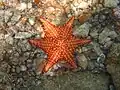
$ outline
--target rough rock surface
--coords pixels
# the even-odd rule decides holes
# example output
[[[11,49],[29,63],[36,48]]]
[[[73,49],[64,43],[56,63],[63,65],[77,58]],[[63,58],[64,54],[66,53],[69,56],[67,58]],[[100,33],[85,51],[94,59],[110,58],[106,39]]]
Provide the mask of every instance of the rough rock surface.
[[[42,87],[46,90],[69,90],[67,89],[72,90],[102,90],[100,89],[105,90],[106,90],[109,88],[105,85],[107,85],[109,80],[108,81],[109,77],[107,77],[104,73],[98,74],[94,74],[88,71],[89,72],[84,72],[72,73],[72,72],[68,74],[61,76],[60,76],[53,78],[46,78],[43,83],[44,86]]]
[[[120,61],[119,63],[120,57],[120,18],[119,20],[120,14],[120,7],[119,9],[120,2],[117,0],[32,0],[34,1],[28,0],[0,0],[0,90],[48,90],[63,90],[67,89],[74,90],[115,90],[120,88]],[[65,23],[65,22],[70,16],[75,15],[75,19],[73,27],[73,34],[81,38],[86,37],[92,41],[89,45],[81,46],[77,48],[74,56],[78,66],[77,70],[69,71],[62,69],[61,68],[59,73],[51,72],[48,73],[52,76],[55,75],[55,77],[45,76],[38,73],[37,70],[38,66],[48,57],[42,50],[30,45],[28,42],[28,38],[39,38],[43,37],[43,30],[41,22],[39,22],[39,18],[40,14],[48,19],[53,23],[57,25],[61,25]],[[60,67],[55,67],[58,68]]]
[[[116,87],[116,90],[119,90],[120,86],[120,77],[119,79],[120,75],[120,44],[114,43],[113,42],[112,48],[111,46],[110,53],[108,55],[108,59],[106,63],[107,65],[107,67],[106,67],[108,71],[111,75],[113,79],[113,81]]]

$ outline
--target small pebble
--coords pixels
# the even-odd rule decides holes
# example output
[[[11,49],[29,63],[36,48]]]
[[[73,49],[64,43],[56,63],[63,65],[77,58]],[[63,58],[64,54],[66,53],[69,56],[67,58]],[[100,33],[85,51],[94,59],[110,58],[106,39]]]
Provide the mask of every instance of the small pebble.
[[[26,71],[27,69],[28,68],[24,65],[21,65],[20,68],[21,71]]]
[[[23,2],[24,3],[20,3],[16,8],[16,9],[24,11],[22,10],[25,10],[27,8],[27,4]]]
[[[33,35],[28,32],[18,32],[20,33],[16,33],[14,38],[19,39],[23,39],[28,38],[32,36]]]
[[[28,20],[31,25],[34,25],[35,23],[35,17],[29,17],[29,19]]]
[[[88,63],[87,59],[84,54],[81,54],[77,56],[78,64],[78,65],[84,69],[85,71],[86,67],[87,69]]]
[[[20,67],[18,65],[16,68],[16,73],[20,73]]]
[[[104,63],[104,61],[106,57],[104,54],[102,54],[97,58],[97,62],[100,63]]]
[[[27,5],[27,6],[29,9],[32,8],[32,3],[30,1]]]

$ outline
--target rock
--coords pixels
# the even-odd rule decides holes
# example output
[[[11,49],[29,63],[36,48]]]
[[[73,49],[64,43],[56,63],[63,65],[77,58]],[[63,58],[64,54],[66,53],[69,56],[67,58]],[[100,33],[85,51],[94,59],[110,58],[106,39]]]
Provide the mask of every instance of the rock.
[[[11,72],[13,73],[17,72],[15,70],[15,68],[11,68]]]
[[[108,26],[109,24],[110,28],[112,28],[112,30],[113,30],[112,26],[113,27],[115,26],[113,25],[112,24],[114,20],[112,16],[112,12],[111,9],[106,9],[108,8],[104,9],[100,8],[103,10],[101,10],[95,14],[90,18],[89,19],[89,23],[92,24],[91,32],[92,30],[96,31],[101,32],[102,31],[104,27],[106,27],[107,24]],[[111,22],[111,25],[110,24]],[[96,30],[94,30],[94,29],[95,29]]]
[[[87,69],[92,71],[93,70],[94,70],[96,66],[95,65],[94,61],[93,60],[89,60],[88,62],[88,66]]]
[[[46,55],[40,50],[33,47],[32,49],[27,40],[27,38],[33,37],[32,36],[35,31],[34,25],[36,24],[35,19],[37,18],[33,17],[37,15],[42,15],[42,13],[33,13],[37,11],[37,9],[36,8],[32,9],[32,5],[31,1],[30,3],[28,2],[32,0],[25,1],[27,0],[22,0],[20,6],[18,4],[17,6],[20,11],[14,9],[15,11],[8,10],[9,7],[5,7],[5,9],[4,10],[0,10],[0,24],[5,22],[5,30],[4,28],[5,34],[0,33],[0,71],[2,71],[7,72],[9,77],[9,81],[5,78],[7,76],[3,75],[3,79],[0,78],[0,90],[4,90],[4,89],[8,90],[15,89],[13,90],[25,89],[36,90],[40,89],[51,90],[68,90],[66,89],[75,90],[107,90],[108,84],[109,83],[108,76],[102,72],[98,74],[94,74],[90,72],[70,72],[67,74],[58,76],[53,78],[54,77],[47,77],[43,75],[38,75],[41,76],[37,79],[41,80],[36,85],[36,75],[35,70],[42,67],[37,67],[37,65],[35,65],[40,63],[35,63],[36,59],[40,60],[39,61],[39,62],[44,60],[42,59],[48,55]],[[104,67],[103,64],[104,61],[103,58],[98,59],[98,55],[99,57],[103,53],[100,47],[100,46],[96,40],[97,43],[95,43],[82,47],[82,54],[80,54],[79,60],[78,64],[84,69],[88,69],[92,71],[93,69],[98,68]],[[89,4],[93,5],[90,1],[94,2],[98,2],[98,0],[51,0],[52,1],[56,1],[66,9],[66,5],[69,10],[72,6],[72,9],[67,11],[69,12],[79,16],[83,10],[81,9],[85,8],[86,9],[85,5],[89,6]],[[90,30],[92,23],[91,24],[87,22],[80,26],[77,30],[81,36],[85,37],[89,35],[89,33],[93,40],[94,39],[97,39],[99,35],[97,34],[102,33],[97,31],[103,26],[99,25],[99,24],[104,22],[104,20],[109,21],[107,20],[106,19],[107,15],[99,15],[95,17],[95,22],[100,27],[98,28],[92,32],[90,32]],[[56,24],[60,24],[61,20],[62,21],[61,17],[62,15],[65,20],[64,16],[67,17],[62,13],[66,13],[62,8],[62,11],[59,5],[51,5],[55,3],[48,3],[48,5],[49,6],[42,4],[46,2],[43,1],[49,2],[50,0],[45,0],[40,2],[42,2],[41,12],[43,11],[47,16],[51,17],[55,19],[56,20]],[[120,51],[118,45],[113,43],[114,41],[112,42],[112,40],[116,39],[117,36],[115,31],[109,30],[107,31],[110,33],[104,32],[105,33],[109,34],[104,41],[101,34],[100,37],[99,37],[105,48],[109,48],[112,44],[114,47],[112,51],[109,55],[114,56],[114,55],[118,56]],[[107,69],[112,76],[114,80],[116,87],[118,87],[119,80],[118,76],[114,73],[119,72],[114,66],[107,64]],[[94,61],[96,61],[98,66],[99,67],[95,66],[95,65]],[[9,50],[6,48],[9,48],[12,47],[12,48],[13,49]],[[111,72],[113,68],[116,72]],[[5,83],[9,83],[10,82],[11,87],[7,84]],[[21,16],[26,17],[22,19]],[[55,73],[51,73],[52,76]],[[6,80],[8,82],[2,82]],[[59,19],[56,19],[54,17],[56,17]],[[6,27],[6,23],[7,25],[9,27]],[[10,35],[6,34],[7,33],[11,34]],[[42,62],[42,64],[44,69],[44,66]],[[11,88],[12,87],[17,87],[15,88]],[[16,0],[12,0],[10,1],[14,1]],[[99,0],[100,2],[103,0]],[[95,6],[97,7],[97,3]],[[48,7],[50,8],[46,8],[46,6]],[[32,15],[30,18],[28,17]],[[10,46],[7,45],[10,44]],[[1,32],[1,27],[0,30]],[[31,32],[33,33],[28,33]],[[0,76],[1,78],[1,73]],[[40,85],[39,87],[37,86]]]
[[[107,41],[108,41],[111,39],[115,39],[117,37],[117,33],[116,32],[109,29],[110,28],[105,27],[103,31],[99,34],[99,43],[103,44]],[[109,39],[109,40],[108,40],[108,39]]]
[[[28,68],[24,65],[21,65],[20,68],[21,71],[26,71],[27,69]]]
[[[117,6],[117,7],[113,9],[113,14],[115,17],[115,18],[120,20],[120,7]]]
[[[26,9],[27,8],[27,4],[23,2],[24,3],[21,3],[15,8],[22,11]]]
[[[112,39],[114,39],[118,36],[116,32],[114,31],[110,31],[109,33],[109,37]]]
[[[28,58],[30,57],[30,53],[29,52],[25,52],[24,55],[27,59]]]
[[[26,62],[28,63],[26,64],[32,64],[34,62],[30,59],[29,58]]]
[[[16,33],[14,38],[17,39],[22,39],[29,38],[33,35],[31,33],[27,32],[18,32],[20,33]]]
[[[119,90],[120,86],[120,44],[118,43],[113,43],[111,49],[110,47],[110,52],[109,53],[106,61],[106,65],[107,71],[111,74],[113,82],[116,88],[116,90]]]
[[[68,5],[66,4],[72,0],[57,0],[58,3],[63,6]]]
[[[76,57],[78,62],[76,63],[85,70],[86,69],[88,65],[88,61],[84,54],[80,54]]]
[[[111,64],[113,63],[107,65],[107,71],[111,74],[113,81],[114,84],[116,88],[116,90],[119,90],[120,88],[120,64]]]
[[[99,18],[99,22],[101,22],[101,23],[105,21],[106,20],[106,16],[103,14],[104,15],[100,15]]]
[[[120,36],[119,34],[116,38],[116,41],[119,42],[120,42]]]
[[[97,63],[104,63],[106,56],[103,54],[99,55],[99,57],[97,59]]]
[[[79,36],[84,37],[88,36],[89,31],[91,24],[87,23],[84,23],[84,24],[80,26],[75,30],[78,31],[79,35]]]
[[[5,6],[10,8],[11,7],[16,7],[18,5],[19,1],[17,0],[11,0],[7,1],[5,0],[1,0],[4,2]]]
[[[7,62],[3,61],[3,63],[1,60],[0,65],[0,70],[1,72],[5,72],[8,73],[9,72],[11,67],[10,66]]]
[[[107,41],[104,45],[104,49],[109,49],[113,43],[113,41],[109,41],[111,40]]]
[[[90,10],[88,8],[92,7],[92,4],[93,6],[96,2],[97,4],[97,0],[92,1],[92,0],[87,1],[75,0],[70,4],[71,10],[72,11],[73,11],[75,16],[79,16],[80,15],[84,12],[88,13]]]
[[[98,38],[98,31],[95,29],[94,31],[90,32],[90,36],[94,38]]]
[[[12,57],[14,56],[10,57],[11,63],[12,65],[16,65],[20,62],[19,61],[18,57],[14,57],[16,56]]]
[[[101,71],[106,71],[104,63],[105,63],[106,56],[103,54],[99,55],[99,56],[96,61],[95,64],[95,65],[98,70],[98,72]]]
[[[5,23],[7,23],[8,22],[13,14],[13,11],[12,13],[9,9],[5,11],[5,17],[4,15]]]
[[[19,87],[21,87],[19,86],[25,83],[23,82],[25,82],[23,78],[19,77],[20,78],[17,78],[16,82],[16,86]]]
[[[14,12],[14,13],[11,19],[10,23],[12,23],[12,25],[13,25],[18,22],[21,17],[21,16],[20,12],[16,12],[18,11]]]
[[[32,70],[33,66],[32,64],[27,64],[27,68]]]
[[[107,77],[104,73],[98,74],[94,74],[90,72],[81,72],[73,73],[71,72],[65,75],[58,76],[54,78],[44,78],[44,81],[42,82],[43,86],[43,89],[48,90],[107,90],[108,88],[108,81],[109,83],[108,75]]]
[[[30,1],[27,5],[28,10],[29,9],[32,8],[32,3]]]
[[[18,42],[18,46],[22,52],[24,52],[30,50],[31,50],[31,46],[28,41],[29,40],[23,40]]]
[[[78,18],[79,22],[82,24],[88,20],[91,16],[93,14],[89,13],[87,13],[80,15]]]
[[[120,44],[116,43],[113,43],[110,49],[110,51],[108,55],[108,57],[118,57],[120,54]]]
[[[90,50],[93,49],[93,45],[91,43],[87,45],[81,47],[81,52],[85,52]]]
[[[85,54],[89,59],[90,60],[96,60],[98,57],[97,53],[94,51],[87,51],[89,52],[85,52]]]
[[[8,77],[8,74],[3,72],[0,72],[0,90],[12,90],[12,87],[9,81],[10,79],[10,77]]]
[[[95,51],[97,54],[98,55],[104,54],[103,53],[103,51],[101,49],[99,44],[95,42],[92,42],[93,47]]]
[[[29,19],[28,20],[31,25],[34,25],[35,23],[35,17],[29,17]]]
[[[105,7],[116,7],[119,2],[118,0],[104,0],[104,3]]]
[[[0,40],[4,39],[5,37],[6,36],[2,33],[0,33]]]
[[[5,50],[6,52],[10,46],[6,43],[4,39],[2,40],[0,40],[0,61],[4,59]]]
[[[80,48],[79,53],[88,51],[88,48],[86,47],[81,47],[81,50]]]
[[[14,40],[12,36],[10,35],[5,35],[5,39],[8,44],[13,45]]]
[[[109,31],[107,28],[105,31],[104,29],[102,33],[100,33],[99,38],[99,42],[103,44],[104,44],[106,39],[107,39]]]
[[[16,73],[20,73],[20,67],[18,66],[16,66]]]
[[[0,22],[3,22],[4,18],[3,19],[4,14],[4,10],[0,10]]]

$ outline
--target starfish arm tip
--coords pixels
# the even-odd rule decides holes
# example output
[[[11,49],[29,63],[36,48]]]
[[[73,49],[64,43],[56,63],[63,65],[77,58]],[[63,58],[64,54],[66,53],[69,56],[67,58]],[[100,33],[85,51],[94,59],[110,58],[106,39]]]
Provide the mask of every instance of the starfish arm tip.
[[[45,17],[41,16],[39,16],[39,19],[45,19]]]
[[[92,41],[89,39],[81,39],[76,42],[81,45],[90,43]]]
[[[44,68],[43,67],[42,73],[45,73],[49,71],[49,69],[54,65],[50,64],[47,63]]]
[[[32,43],[32,39],[30,39],[27,41],[31,44]]]
[[[30,39],[27,41],[31,44],[33,44],[35,42],[34,39]]]
[[[29,39],[28,41],[31,45],[36,46],[38,46],[38,48],[41,44],[41,40],[39,39]]]
[[[84,42],[89,43],[92,41],[89,39],[88,39]]]

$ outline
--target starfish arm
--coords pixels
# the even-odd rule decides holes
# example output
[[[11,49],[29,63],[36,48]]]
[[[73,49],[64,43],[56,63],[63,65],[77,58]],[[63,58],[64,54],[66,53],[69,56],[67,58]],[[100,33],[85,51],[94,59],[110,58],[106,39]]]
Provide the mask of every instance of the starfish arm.
[[[73,52],[68,49],[64,50],[65,55],[64,53],[65,60],[74,68],[77,68],[77,66],[74,60],[73,53]]]
[[[41,48],[43,51],[48,52],[49,49],[52,43],[52,42],[45,41],[44,39],[32,39],[28,40],[30,44],[35,46]]]
[[[40,17],[40,20],[43,24],[44,31],[45,33],[45,37],[57,37],[58,35],[57,28],[58,30],[57,26],[54,25],[49,21],[42,17]]]
[[[83,45],[91,42],[91,40],[87,39],[76,39],[72,41],[72,44],[75,45]]]
[[[67,61],[73,68],[77,68],[77,66],[74,59],[72,58],[71,58],[68,60]]]
[[[47,64],[45,66],[43,70],[43,73],[47,72],[53,65],[57,63],[60,58],[60,51],[59,50],[55,50],[57,51],[53,51],[55,52],[49,57],[48,58]]]
[[[63,32],[65,33],[62,33],[66,35],[64,36],[66,36],[72,33],[72,25],[75,17],[73,16],[69,19],[68,23],[67,21],[66,24],[62,27],[64,27]]]

